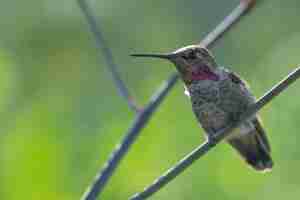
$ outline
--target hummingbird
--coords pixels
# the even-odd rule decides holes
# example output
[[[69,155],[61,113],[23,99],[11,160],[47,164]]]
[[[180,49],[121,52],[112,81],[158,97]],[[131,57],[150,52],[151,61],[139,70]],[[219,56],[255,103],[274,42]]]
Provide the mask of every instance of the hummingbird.
[[[185,86],[185,93],[189,96],[191,103],[193,112],[201,126],[204,130],[208,140],[213,139],[214,134],[236,120],[238,120],[240,116],[248,107],[256,102],[256,98],[250,91],[246,83],[235,73],[223,67],[218,65],[214,57],[207,48],[198,45],[191,45],[176,50],[171,53],[163,54],[133,54],[130,56],[143,57],[148,57],[165,59],[171,61],[175,66]],[[273,167],[273,162],[270,154],[271,150],[270,145],[265,132],[258,115],[255,115],[235,129],[225,138],[225,141],[231,145],[252,168],[259,171],[268,171]]]

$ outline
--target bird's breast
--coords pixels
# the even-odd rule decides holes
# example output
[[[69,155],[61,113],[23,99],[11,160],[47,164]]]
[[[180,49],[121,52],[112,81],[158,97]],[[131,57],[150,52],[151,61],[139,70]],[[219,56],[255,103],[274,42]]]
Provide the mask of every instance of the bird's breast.
[[[191,98],[192,105],[195,106],[197,105],[198,106],[202,105],[204,103],[215,103],[218,101],[219,97],[219,82],[217,81],[207,80],[203,80],[195,83],[192,83],[188,88],[189,93]]]
[[[233,120],[239,117],[240,113],[241,113],[247,108],[250,103],[249,98],[243,94],[241,88],[237,85],[233,83],[229,80],[224,80],[216,81],[204,80],[192,84],[187,88],[190,94],[190,98],[192,106],[194,113],[204,129],[208,132],[215,131],[225,127],[229,123]]]

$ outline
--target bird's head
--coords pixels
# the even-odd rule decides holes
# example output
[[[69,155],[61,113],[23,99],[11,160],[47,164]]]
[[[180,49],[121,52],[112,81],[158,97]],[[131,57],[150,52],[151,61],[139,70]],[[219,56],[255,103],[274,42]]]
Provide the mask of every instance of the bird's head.
[[[183,80],[186,84],[190,84],[194,81],[205,80],[217,80],[220,78],[214,73],[217,67],[217,64],[214,58],[211,54],[206,48],[196,45],[191,45],[179,49],[171,53],[165,54],[132,54],[132,56],[143,57],[149,57],[166,59],[174,63]]]

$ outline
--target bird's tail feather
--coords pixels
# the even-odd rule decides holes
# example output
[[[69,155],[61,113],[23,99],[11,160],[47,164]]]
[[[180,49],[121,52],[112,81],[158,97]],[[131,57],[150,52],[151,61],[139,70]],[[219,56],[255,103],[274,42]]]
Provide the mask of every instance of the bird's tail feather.
[[[264,142],[266,138],[262,138],[260,134],[265,134],[257,131],[257,129],[252,132],[248,134],[243,136],[230,138],[228,141],[239,153],[246,161],[247,163],[255,169],[259,171],[264,171],[269,170],[272,168],[273,164],[272,157],[271,159],[270,153],[270,149],[268,148],[268,144],[264,144]]]

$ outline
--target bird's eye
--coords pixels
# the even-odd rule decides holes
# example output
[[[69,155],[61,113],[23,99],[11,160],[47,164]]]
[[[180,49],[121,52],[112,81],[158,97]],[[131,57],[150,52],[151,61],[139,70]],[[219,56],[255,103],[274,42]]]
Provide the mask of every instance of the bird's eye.
[[[184,59],[189,60],[193,60],[197,58],[196,52],[192,51],[190,51],[190,52],[184,55],[183,56]]]
[[[191,51],[188,56],[190,60],[191,59],[192,60],[197,58],[196,52],[195,51]]]

